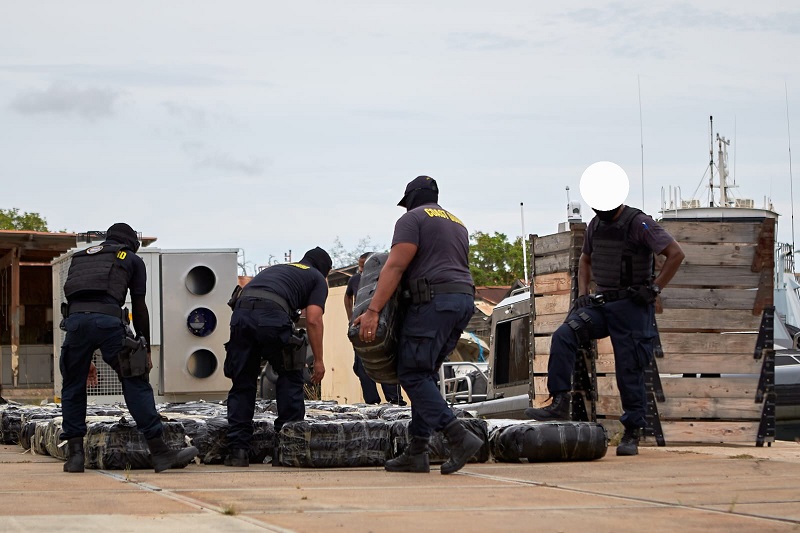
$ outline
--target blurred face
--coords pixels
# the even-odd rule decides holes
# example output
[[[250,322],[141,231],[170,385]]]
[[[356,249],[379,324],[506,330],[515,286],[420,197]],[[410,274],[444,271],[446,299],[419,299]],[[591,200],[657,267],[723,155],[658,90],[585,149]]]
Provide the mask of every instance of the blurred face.
[[[358,264],[358,272],[363,272],[364,265],[365,263],[365,259],[359,259]]]

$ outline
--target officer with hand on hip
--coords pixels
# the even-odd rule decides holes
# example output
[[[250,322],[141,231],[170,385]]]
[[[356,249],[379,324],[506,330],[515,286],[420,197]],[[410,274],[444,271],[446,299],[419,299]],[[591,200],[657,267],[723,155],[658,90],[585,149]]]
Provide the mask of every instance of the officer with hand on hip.
[[[89,383],[96,382],[96,369],[92,361],[92,353],[99,348],[105,362],[116,372],[121,382],[126,404],[139,429],[146,437],[155,471],[185,467],[199,452],[194,446],[172,451],[163,440],[163,427],[155,406],[153,391],[148,379],[151,366],[149,351],[150,326],[149,312],[145,302],[146,288],[146,272],[144,262],[136,254],[140,244],[136,233],[127,223],[117,223],[108,228],[104,242],[73,254],[64,290],[67,301],[63,326],[66,331],[59,364],[63,382],[62,399],[63,428],[61,438],[68,443],[68,455],[64,472],[84,472],[84,458],[83,439],[86,433],[87,377]],[[131,296],[133,324],[139,339],[129,339],[127,309],[122,309],[129,289]]]
[[[578,295],[564,323],[553,333],[548,366],[548,389],[554,401],[546,408],[526,408],[526,417],[541,421],[570,419],[572,376],[579,346],[591,340],[610,336],[614,351],[615,371],[623,412],[620,420],[626,430],[615,453],[621,456],[637,455],[641,429],[646,427],[646,395],[644,374],[653,357],[653,340],[656,336],[655,305],[656,297],[676,273],[685,255],[674,239],[649,216],[639,210],[623,204],[629,189],[628,179],[623,169],[611,162],[600,162],[592,165],[583,173],[580,185],[582,197],[597,214],[587,225],[578,271]],[[664,255],[666,260],[659,274],[654,276],[654,254]],[[592,277],[596,283],[596,294],[589,294]]]
[[[249,467],[249,450],[254,430],[253,423],[258,378],[261,368],[262,359],[266,359],[277,373],[276,396],[278,415],[274,425],[277,434],[286,422],[303,420],[305,415],[304,388],[305,350],[295,331],[293,321],[299,318],[299,309],[305,309],[308,339],[314,358],[311,382],[317,384],[321,382],[325,373],[323,358],[323,316],[328,290],[326,278],[332,266],[332,260],[324,249],[317,247],[308,251],[299,262],[274,265],[259,272],[244,288],[232,304],[234,308],[230,325],[230,341],[226,343],[225,376],[233,381],[227,399],[229,456],[224,460],[226,466]]]
[[[441,474],[449,474],[461,469],[483,444],[483,439],[469,432],[460,424],[442,396],[438,384],[438,371],[445,358],[452,352],[474,312],[474,285],[468,266],[469,234],[461,220],[438,205],[438,187],[436,181],[427,176],[418,176],[408,184],[398,205],[408,210],[396,223],[390,253],[381,273],[368,310],[354,321],[362,341],[374,341],[380,312],[400,285],[410,295],[400,332],[398,351],[398,379],[412,403],[412,418],[409,428],[411,441],[400,456],[385,463],[385,469],[394,472],[429,472],[428,444],[432,431],[443,431],[449,444],[450,457],[441,467]]]

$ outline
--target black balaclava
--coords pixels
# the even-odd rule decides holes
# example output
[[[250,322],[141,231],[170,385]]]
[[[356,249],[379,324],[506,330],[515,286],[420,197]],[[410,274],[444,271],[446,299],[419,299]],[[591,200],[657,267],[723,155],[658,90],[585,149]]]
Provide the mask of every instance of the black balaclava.
[[[306,263],[316,269],[323,274],[323,276],[327,277],[332,267],[332,260],[328,253],[324,249],[317,247],[308,251],[307,251],[301,260],[301,263]]]
[[[406,198],[406,202],[407,212],[419,206],[431,203],[438,203],[438,191],[434,191],[429,189],[416,189],[409,193]]]
[[[140,244],[136,233],[127,223],[116,223],[109,227],[106,233],[106,239],[124,245],[135,252],[139,250]]]
[[[607,211],[603,211],[592,208],[595,213],[600,220],[607,223],[612,221],[619,210],[621,206],[617,206],[619,207]]]

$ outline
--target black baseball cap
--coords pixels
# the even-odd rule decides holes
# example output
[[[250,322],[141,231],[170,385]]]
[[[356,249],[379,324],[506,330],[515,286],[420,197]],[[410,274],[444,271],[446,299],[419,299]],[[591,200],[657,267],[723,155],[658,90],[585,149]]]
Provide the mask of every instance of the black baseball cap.
[[[418,176],[407,184],[403,198],[400,201],[397,205],[402,207],[406,207],[408,195],[415,190],[427,189],[438,193],[438,187],[436,181],[432,178],[428,176]]]

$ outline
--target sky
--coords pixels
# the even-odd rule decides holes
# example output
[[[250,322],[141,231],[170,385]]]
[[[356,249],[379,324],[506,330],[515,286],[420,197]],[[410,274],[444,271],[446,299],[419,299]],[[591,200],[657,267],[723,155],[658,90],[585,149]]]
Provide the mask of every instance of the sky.
[[[353,249],[364,239],[378,248],[388,248],[406,183],[418,175],[430,175],[440,184],[440,205],[456,214],[472,231],[548,235],[566,218],[568,200],[578,203],[580,174],[595,161],[613,161],[626,170],[631,184],[627,202],[657,217],[670,187],[679,188],[682,198],[706,201],[711,130],[730,139],[729,164],[737,197],[754,199],[758,208],[769,195],[780,215],[779,238],[793,242],[793,175],[800,158],[800,3],[780,1],[490,1],[171,1],[77,1],[0,2],[0,208],[40,213],[53,231],[101,230],[123,220],[164,248],[242,248],[249,269],[283,260],[290,250],[294,261],[312,247]]]

